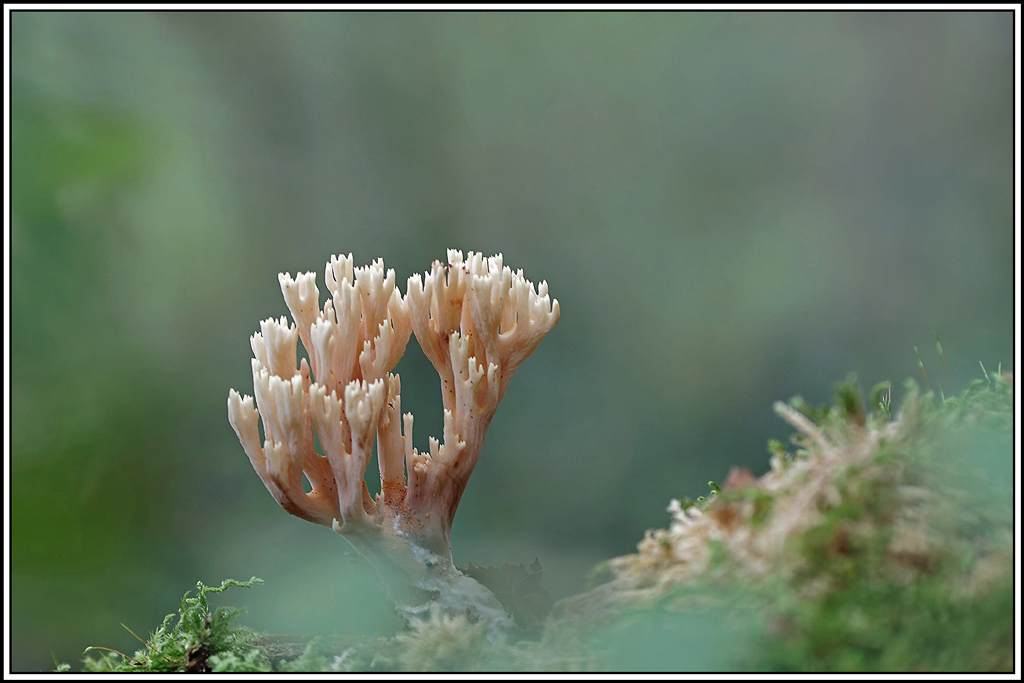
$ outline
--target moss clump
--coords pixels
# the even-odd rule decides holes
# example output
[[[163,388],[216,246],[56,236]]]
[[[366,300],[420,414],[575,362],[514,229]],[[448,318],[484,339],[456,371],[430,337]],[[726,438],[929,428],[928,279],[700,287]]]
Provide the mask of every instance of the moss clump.
[[[791,453],[779,442],[769,443],[772,469],[760,478],[738,469],[707,498],[670,505],[674,523],[668,529],[649,532],[636,554],[609,560],[610,581],[560,605],[559,628],[604,622],[606,632],[617,633],[623,623],[659,623],[678,645],[646,654],[668,671],[713,668],[770,671],[1013,671],[1013,599],[1012,500],[1005,482],[1012,481],[1012,375],[996,374],[974,383],[957,399],[922,395],[911,381],[897,420],[893,420],[889,386],[877,387],[866,406],[853,377],[837,385],[835,404],[815,407],[798,398],[775,409],[798,429]],[[719,642],[728,657],[709,660],[708,650],[688,644],[686,630],[708,600],[730,637]],[[634,645],[627,660],[607,662],[613,670],[637,657]]]
[[[197,673],[230,671],[239,672],[270,671],[270,665],[262,650],[252,643],[259,635],[250,629],[232,625],[233,620],[245,610],[223,606],[211,612],[206,595],[213,593],[221,593],[230,587],[250,587],[263,581],[253,577],[245,582],[227,579],[218,587],[207,586],[198,581],[195,597],[183,596],[178,612],[167,615],[161,625],[143,641],[144,647],[130,656],[107,648],[94,646],[86,649],[85,653],[98,652],[98,658],[88,656],[84,658],[84,670],[92,672],[192,672]]]

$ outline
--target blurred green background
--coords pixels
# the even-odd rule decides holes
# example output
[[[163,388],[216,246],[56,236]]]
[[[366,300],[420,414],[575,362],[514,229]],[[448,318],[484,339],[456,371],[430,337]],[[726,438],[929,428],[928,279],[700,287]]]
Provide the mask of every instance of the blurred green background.
[[[74,665],[89,644],[132,651],[141,646],[118,622],[144,636],[196,582],[262,576],[266,585],[218,600],[250,609],[241,622],[272,633],[384,633],[398,624],[368,573],[342,537],[281,512],[252,470],[225,417],[228,388],[251,393],[249,336],[263,318],[286,314],[277,272],[322,271],[331,254],[353,252],[357,265],[382,256],[402,283],[453,248],[497,253],[535,282],[546,280],[562,307],[561,321],[511,382],[455,521],[452,544],[457,565],[540,560],[555,598],[577,592],[595,561],[632,551],[647,527],[665,527],[670,498],[701,495],[734,464],[766,470],[765,440],[789,435],[770,402],[799,393],[818,403],[849,370],[866,385],[916,374],[915,344],[935,381],[941,374],[932,334],[939,331],[957,392],[985,366],[1013,369],[1013,15],[1009,13],[14,13],[12,17],[11,530],[12,669],[51,670],[51,654]],[[438,379],[413,340],[401,364],[403,407],[416,415],[416,446],[442,431]]]

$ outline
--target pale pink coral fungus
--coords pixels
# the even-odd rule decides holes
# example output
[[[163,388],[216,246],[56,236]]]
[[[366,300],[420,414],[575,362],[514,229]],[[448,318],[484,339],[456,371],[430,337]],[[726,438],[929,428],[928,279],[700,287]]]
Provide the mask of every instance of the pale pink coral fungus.
[[[303,519],[328,526],[345,535],[378,534],[400,538],[450,560],[450,530],[456,507],[479,457],[487,429],[516,369],[559,319],[558,301],[549,299],[546,281],[537,286],[502,264],[502,257],[448,250],[448,265],[435,261],[430,272],[410,277],[404,299],[395,284],[395,274],[378,259],[368,266],[353,269],[352,256],[331,258],[324,275],[330,295],[321,309],[314,273],[280,274],[282,292],[295,323],[267,318],[251,339],[255,399],[229,391],[228,418],[259,477],[283,509]],[[444,410],[443,442],[430,438],[428,454],[412,448],[412,414],[401,414],[399,376],[390,373],[402,355],[412,332],[440,376]],[[382,493],[372,497],[363,480],[376,441]],[[309,358],[296,365],[297,341],[301,340]],[[265,440],[261,443],[257,423],[262,417]],[[312,490],[303,491],[303,474]],[[314,432],[324,453],[315,449]]]

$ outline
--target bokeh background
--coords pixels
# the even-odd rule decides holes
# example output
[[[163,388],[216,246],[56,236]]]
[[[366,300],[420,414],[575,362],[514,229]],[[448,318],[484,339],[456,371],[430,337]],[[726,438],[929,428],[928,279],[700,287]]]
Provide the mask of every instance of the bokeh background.
[[[1009,13],[136,13],[16,12],[12,15],[11,440],[11,640],[14,671],[52,670],[52,656],[76,664],[89,644],[132,652],[141,646],[119,623],[144,636],[196,582],[261,576],[266,585],[215,599],[250,609],[241,622],[270,633],[387,633],[398,624],[368,572],[341,537],[281,512],[255,476],[225,417],[228,388],[251,393],[249,336],[263,318],[287,314],[276,273],[322,271],[331,254],[352,252],[358,265],[382,256],[402,283],[453,248],[496,253],[535,281],[546,280],[563,313],[559,324],[518,372],[490,429],[484,452],[456,517],[452,544],[457,565],[540,560],[555,598],[578,592],[596,561],[632,551],[647,528],[665,526],[670,498],[702,495],[734,465],[767,470],[766,440],[790,434],[769,405],[797,393],[821,403],[849,370],[865,385],[917,375],[916,344],[934,383],[943,375],[932,333],[940,333],[956,392],[986,366],[1013,370],[1013,15]],[[442,430],[438,379],[413,340],[401,364],[403,407],[415,413],[417,447]]]

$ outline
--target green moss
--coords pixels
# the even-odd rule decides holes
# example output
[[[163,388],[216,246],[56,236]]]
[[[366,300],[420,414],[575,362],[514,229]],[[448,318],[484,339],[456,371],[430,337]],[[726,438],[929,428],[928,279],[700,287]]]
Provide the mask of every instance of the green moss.
[[[836,385],[836,406],[843,418],[862,426],[865,422],[866,416],[863,400],[856,375],[850,374],[845,380]]]
[[[909,382],[902,411],[914,420],[907,435],[897,440],[883,440],[871,456],[839,473],[834,481],[840,502],[823,510],[822,521],[802,534],[795,550],[806,562],[783,593],[766,599],[777,625],[743,666],[759,670],[844,672],[916,671],[920,672],[1013,671],[1013,600],[1011,528],[1012,512],[992,484],[995,479],[977,470],[987,459],[1010,463],[1011,445],[1012,380],[999,376],[994,380],[973,382],[961,397],[936,401],[931,394],[920,396],[915,383]],[[924,500],[910,511],[922,517],[919,533],[923,547],[908,557],[893,557],[892,542],[897,519],[908,514],[907,487],[913,487]],[[816,581],[820,592],[807,596],[798,588]],[[830,413],[817,410],[818,425],[828,424]],[[857,415],[845,406],[846,420],[855,421]]]
[[[218,587],[207,586],[198,581],[195,597],[183,596],[178,612],[167,615],[161,625],[144,640],[138,637],[145,647],[129,656],[108,648],[96,646],[87,648],[83,654],[97,652],[99,657],[88,656],[83,659],[84,669],[91,672],[195,672],[230,671],[240,672],[269,671],[270,667],[262,651],[252,643],[259,636],[249,628],[233,626],[232,621],[245,610],[222,606],[211,612],[207,596],[223,592],[230,587],[248,588],[263,581],[253,577],[245,582],[227,579]]]
[[[611,670],[690,670],[694,668],[794,672],[1004,672],[1013,670],[1012,478],[1012,376],[988,373],[956,398],[921,394],[915,382],[907,382],[895,425],[891,383],[876,385],[866,408],[853,376],[838,384],[834,404],[813,407],[798,397],[790,403],[813,422],[820,434],[802,434],[794,440],[802,449],[791,456],[779,442],[768,443],[776,478],[725,489],[696,505],[713,520],[714,532],[655,532],[654,537],[671,552],[639,554],[609,562],[618,575],[591,596],[592,604],[605,607],[604,629],[612,638],[591,643]],[[781,548],[747,558],[727,552],[725,539],[753,539],[782,513],[800,530]],[[687,623],[704,620],[700,632],[729,632],[739,619],[748,637],[742,644],[730,637],[727,645],[697,647],[683,635]],[[693,550],[675,551],[676,534],[683,534],[685,550],[701,537],[708,552],[707,568],[686,568]],[[804,522],[794,519],[790,501],[815,483],[815,502]],[[802,464],[792,477],[782,474],[795,460]],[[696,607],[702,600],[716,605],[710,610]]]
[[[777,626],[775,632],[764,638],[754,655],[741,664],[741,668],[777,671],[862,672],[918,672],[1013,671],[1013,581],[1005,581],[976,600],[953,600],[950,596],[950,581],[957,577],[937,574],[902,585],[894,581],[864,578],[814,600],[778,600],[773,610]]]

